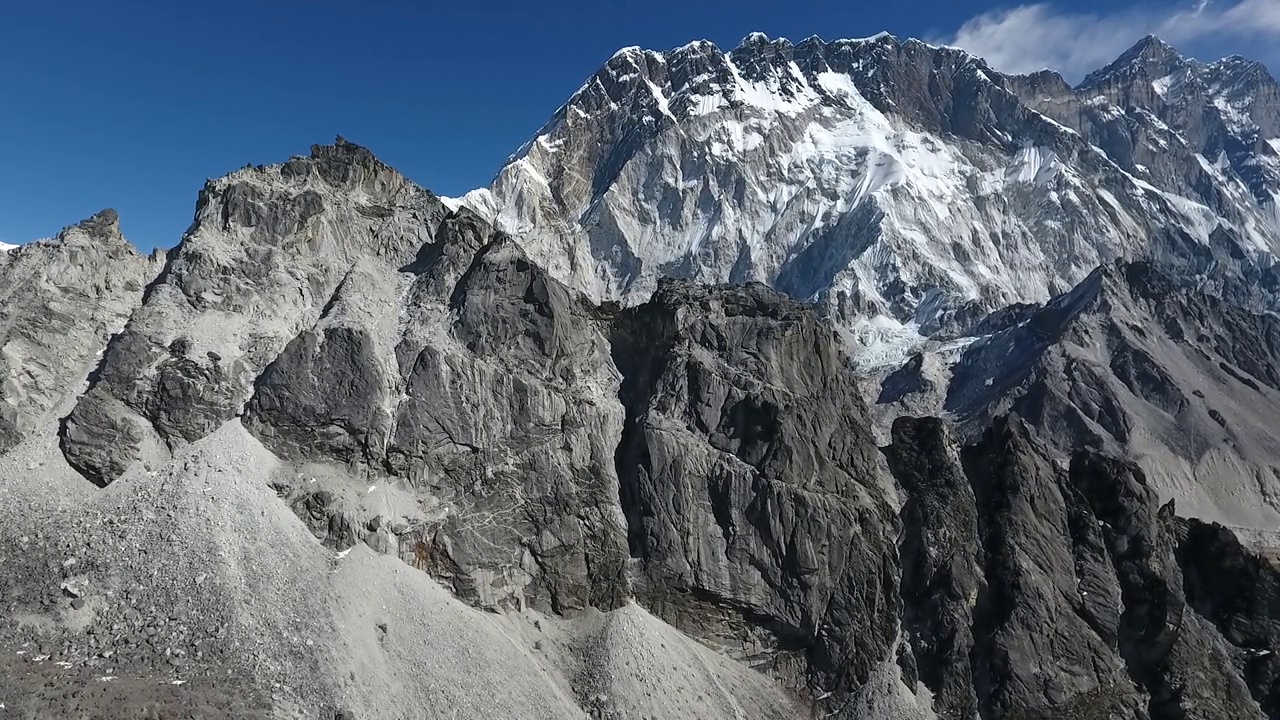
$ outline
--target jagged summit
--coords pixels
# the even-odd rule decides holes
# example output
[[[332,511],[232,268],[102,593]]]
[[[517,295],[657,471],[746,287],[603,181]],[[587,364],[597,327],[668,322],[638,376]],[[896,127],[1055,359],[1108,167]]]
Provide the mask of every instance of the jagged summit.
[[[932,286],[949,298],[924,304],[997,303],[995,296],[1027,298],[1048,294],[1050,283],[1007,267],[1008,255],[995,249],[1011,240],[969,240],[954,224],[959,203],[973,191],[985,196],[1011,180],[1047,186],[1071,157],[1108,177],[1118,174],[1065,127],[1019,104],[1006,78],[966,51],[881,34],[867,39],[791,42],[754,33],[728,53],[705,41],[662,53],[636,50],[617,54],[583,86],[509,162],[489,190],[468,200],[525,243],[557,277],[597,297],[646,297],[664,273],[715,282],[759,280],[847,315],[876,314],[912,321]],[[1049,244],[1063,266],[1073,268],[1052,286],[1061,290],[1081,278],[1080,257],[1097,257],[1097,248],[1064,250],[1086,236],[1104,236],[1112,247],[1130,244],[1129,232],[1091,227]],[[1064,233],[1063,225],[1036,229],[1018,223],[1014,245],[1039,245],[1044,234]],[[980,217],[994,207],[982,200],[963,224],[979,235],[1004,221]],[[936,252],[929,239],[959,234],[964,253]],[[1100,208],[1071,214],[1080,229],[1107,215]],[[976,165],[969,157],[976,146],[995,154]],[[1118,177],[1111,177],[1122,198],[1131,192]],[[971,277],[978,265],[991,271],[984,280]]]
[[[131,254],[138,254],[137,248],[125,238],[121,230],[118,212],[108,207],[79,222],[62,229],[51,241],[57,244],[86,244],[100,246],[110,252],[119,252],[121,249]],[[42,244],[38,242],[30,245]]]
[[[117,238],[121,236],[118,211],[109,208],[100,211],[71,227],[73,227],[83,231],[91,236],[101,238]]]
[[[736,47],[739,48],[746,48],[759,47],[773,43],[784,44],[791,44],[787,38],[780,37],[775,40],[771,39],[766,33],[756,31],[750,33],[742,39]]]
[[[1155,35],[1147,35],[1126,51],[1110,64],[1087,75],[1078,87],[1082,91],[1140,73],[1153,79],[1165,77],[1196,62],[1182,54],[1178,50]]]

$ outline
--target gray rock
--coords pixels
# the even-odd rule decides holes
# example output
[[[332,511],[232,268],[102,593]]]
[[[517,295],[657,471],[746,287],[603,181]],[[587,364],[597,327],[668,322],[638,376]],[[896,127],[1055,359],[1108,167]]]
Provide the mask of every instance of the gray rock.
[[[64,451],[84,473],[101,484],[109,483],[136,460],[200,438],[238,414],[253,393],[256,378],[302,331],[313,327],[349,275],[367,265],[388,273],[409,263],[447,212],[437,199],[378,161],[366,150],[340,139],[334,146],[316,146],[309,157],[296,157],[283,165],[246,169],[207,184],[200,196],[195,223],[169,259],[163,275],[108,350],[96,379],[69,418],[62,440]],[[358,203],[345,200],[352,192],[364,193]]]
[[[840,691],[855,688],[889,652],[897,632],[895,521],[881,478],[863,404],[832,330],[810,310],[758,284],[740,288],[705,288],[683,283],[663,283],[652,301],[619,317],[614,329],[614,357],[624,375],[622,393],[628,416],[617,457],[632,554],[643,562],[645,585],[636,590],[641,600],[679,628],[726,643],[754,636],[771,648],[770,659],[789,682]],[[805,658],[799,668],[787,667],[790,652]]]
[[[63,398],[77,393],[79,382],[97,366],[97,356],[113,333],[118,332],[142,297],[143,291],[160,270],[163,254],[141,255],[120,234],[117,213],[106,209],[79,224],[65,229],[55,237],[0,254],[0,284],[6,299],[0,306],[0,373],[0,451],[9,451],[33,430],[52,420],[48,415]]]
[[[976,600],[987,593],[976,499],[957,455],[959,446],[946,424],[937,418],[901,419],[893,424],[892,444],[885,449],[891,471],[907,495],[902,510],[903,534],[899,552],[901,565],[902,625],[912,649],[906,669],[908,677],[915,676],[934,694],[933,708],[941,717],[958,719],[979,716],[977,689],[969,657],[974,648],[974,613]]]

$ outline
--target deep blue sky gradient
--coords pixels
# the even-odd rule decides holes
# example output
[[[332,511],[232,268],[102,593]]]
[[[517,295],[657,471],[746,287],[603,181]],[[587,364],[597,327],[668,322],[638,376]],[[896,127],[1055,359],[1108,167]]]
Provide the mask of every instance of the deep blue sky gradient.
[[[0,15],[0,241],[22,242],[48,235],[107,206],[119,209],[126,235],[143,248],[174,246],[189,223],[201,183],[249,163],[277,163],[342,133],[441,195],[457,195],[488,182],[506,157],[538,129],[552,112],[619,47],[633,44],[664,50],[701,37],[730,48],[751,30],[798,40],[813,34],[829,39],[870,35],[882,30],[927,38],[950,32],[988,5],[938,0],[863,3],[808,0],[615,0],[544,3],[504,0],[440,3],[375,0],[362,4],[321,0],[223,0],[212,3],[123,0],[4,0]],[[1111,3],[1090,0],[1072,6],[1105,10]]]

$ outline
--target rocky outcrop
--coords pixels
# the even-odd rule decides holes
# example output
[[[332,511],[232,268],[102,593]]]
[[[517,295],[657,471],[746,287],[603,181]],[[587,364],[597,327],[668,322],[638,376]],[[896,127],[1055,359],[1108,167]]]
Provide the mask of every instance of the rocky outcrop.
[[[1256,431],[1280,420],[1275,413],[1280,362],[1276,316],[1248,308],[1234,293],[1216,294],[1212,288],[1188,289],[1153,263],[1137,261],[1103,266],[1071,292],[1054,300],[1022,323],[978,339],[958,354],[950,368],[941,410],[956,418],[961,436],[973,441],[994,417],[1013,411],[1024,417],[1044,440],[1066,454],[1083,447],[1136,457],[1163,496],[1180,498],[1186,513],[1239,528],[1274,528],[1280,486],[1270,468],[1280,461],[1280,447],[1267,433]],[[886,401],[899,402],[903,379],[889,375],[881,393]]]
[[[393,269],[408,264],[447,212],[433,195],[416,187],[364,149],[340,139],[334,146],[316,146],[309,157],[297,157],[282,165],[246,169],[207,184],[199,198],[195,222],[169,261],[162,276],[123,331],[109,344],[93,384],[68,418],[61,440],[66,454],[81,471],[103,485],[111,482],[136,461],[163,459],[171,448],[201,438],[241,411],[259,375],[301,331],[313,326],[349,271],[361,263]]]
[[[1243,545],[1231,531],[1219,525],[1189,519],[1179,521],[1177,555],[1188,605],[1213,625],[1231,645],[1231,656],[1266,716],[1275,717],[1280,711],[1280,687],[1276,683],[1280,673],[1280,633],[1275,616],[1280,600],[1280,576],[1273,557],[1262,557]]]
[[[939,420],[904,418],[895,423],[892,444],[885,450],[892,470],[904,489],[902,559],[903,627],[912,648],[902,665],[931,691],[938,717],[1261,718],[1272,693],[1268,657],[1272,645],[1270,589],[1279,577],[1268,563],[1242,548],[1226,530],[1175,518],[1173,504],[1162,505],[1143,472],[1133,464],[1090,451],[1078,452],[1064,468],[1020,419],[998,419],[980,441],[961,450]],[[1226,566],[1204,560],[1211,551],[1229,559]],[[1251,669],[1237,670],[1240,657],[1251,657]],[[1223,584],[1237,588],[1224,605]]]
[[[116,211],[105,210],[78,224],[67,228],[53,238],[0,253],[0,379],[0,452],[8,451],[51,419],[50,413],[78,391],[110,336],[120,331],[162,266],[163,253],[143,256],[122,237]]]
[[[977,689],[970,657],[975,645],[975,608],[979,597],[987,592],[983,568],[984,551],[979,536],[978,505],[958,455],[958,444],[946,424],[937,418],[904,419],[894,423],[892,442],[885,450],[891,472],[903,489],[905,498],[901,513],[903,530],[899,549],[901,566],[902,626],[912,652],[904,656],[904,673],[921,681],[933,695],[933,709],[940,717],[960,719],[979,716]]]
[[[541,600],[560,612],[587,606],[614,607],[627,595],[622,574],[626,546],[611,451],[621,430],[622,414],[616,399],[617,377],[609,362],[607,341],[590,308],[579,297],[551,279],[504,236],[490,236],[460,274],[445,249],[428,270],[414,280],[408,306],[441,324],[435,335],[407,331],[395,350],[403,384],[384,460],[389,471],[408,478],[455,509],[441,521],[424,524],[413,543],[415,554],[445,555],[462,568],[478,567],[504,578],[506,601]],[[477,581],[463,576],[454,585]]]
[[[628,418],[616,456],[632,555],[641,561],[643,577],[636,596],[670,622],[772,667],[791,683],[844,693],[865,681],[873,666],[889,654],[897,635],[895,521],[878,466],[863,404],[832,330],[810,310],[760,285],[709,289],[683,283],[667,283],[648,304],[624,313],[615,324],[612,351],[624,378],[621,391]]]

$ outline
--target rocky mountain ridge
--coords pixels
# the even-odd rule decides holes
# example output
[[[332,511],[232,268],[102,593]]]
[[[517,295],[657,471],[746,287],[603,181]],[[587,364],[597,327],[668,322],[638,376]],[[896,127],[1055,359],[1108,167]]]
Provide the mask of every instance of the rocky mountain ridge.
[[[798,298],[814,301],[853,334],[868,365],[890,365],[905,359],[900,349],[1011,303],[1044,301],[1071,288],[1100,263],[1134,255],[1162,258],[1185,274],[1228,273],[1243,264],[1270,274],[1279,235],[1274,194],[1280,132],[1274,127],[1275,83],[1261,66],[1232,59],[1205,66],[1149,38],[1075,90],[1055,74],[1004,76],[964,51],[881,35],[861,40],[789,42],[756,34],[726,53],[703,41],[663,53],[628,47],[611,58],[506,165],[490,187],[461,200],[512,233],[554,276],[597,300],[641,301],[661,276],[677,276],[704,282],[762,281]],[[1181,63],[1187,81],[1150,86],[1151,74]]]

